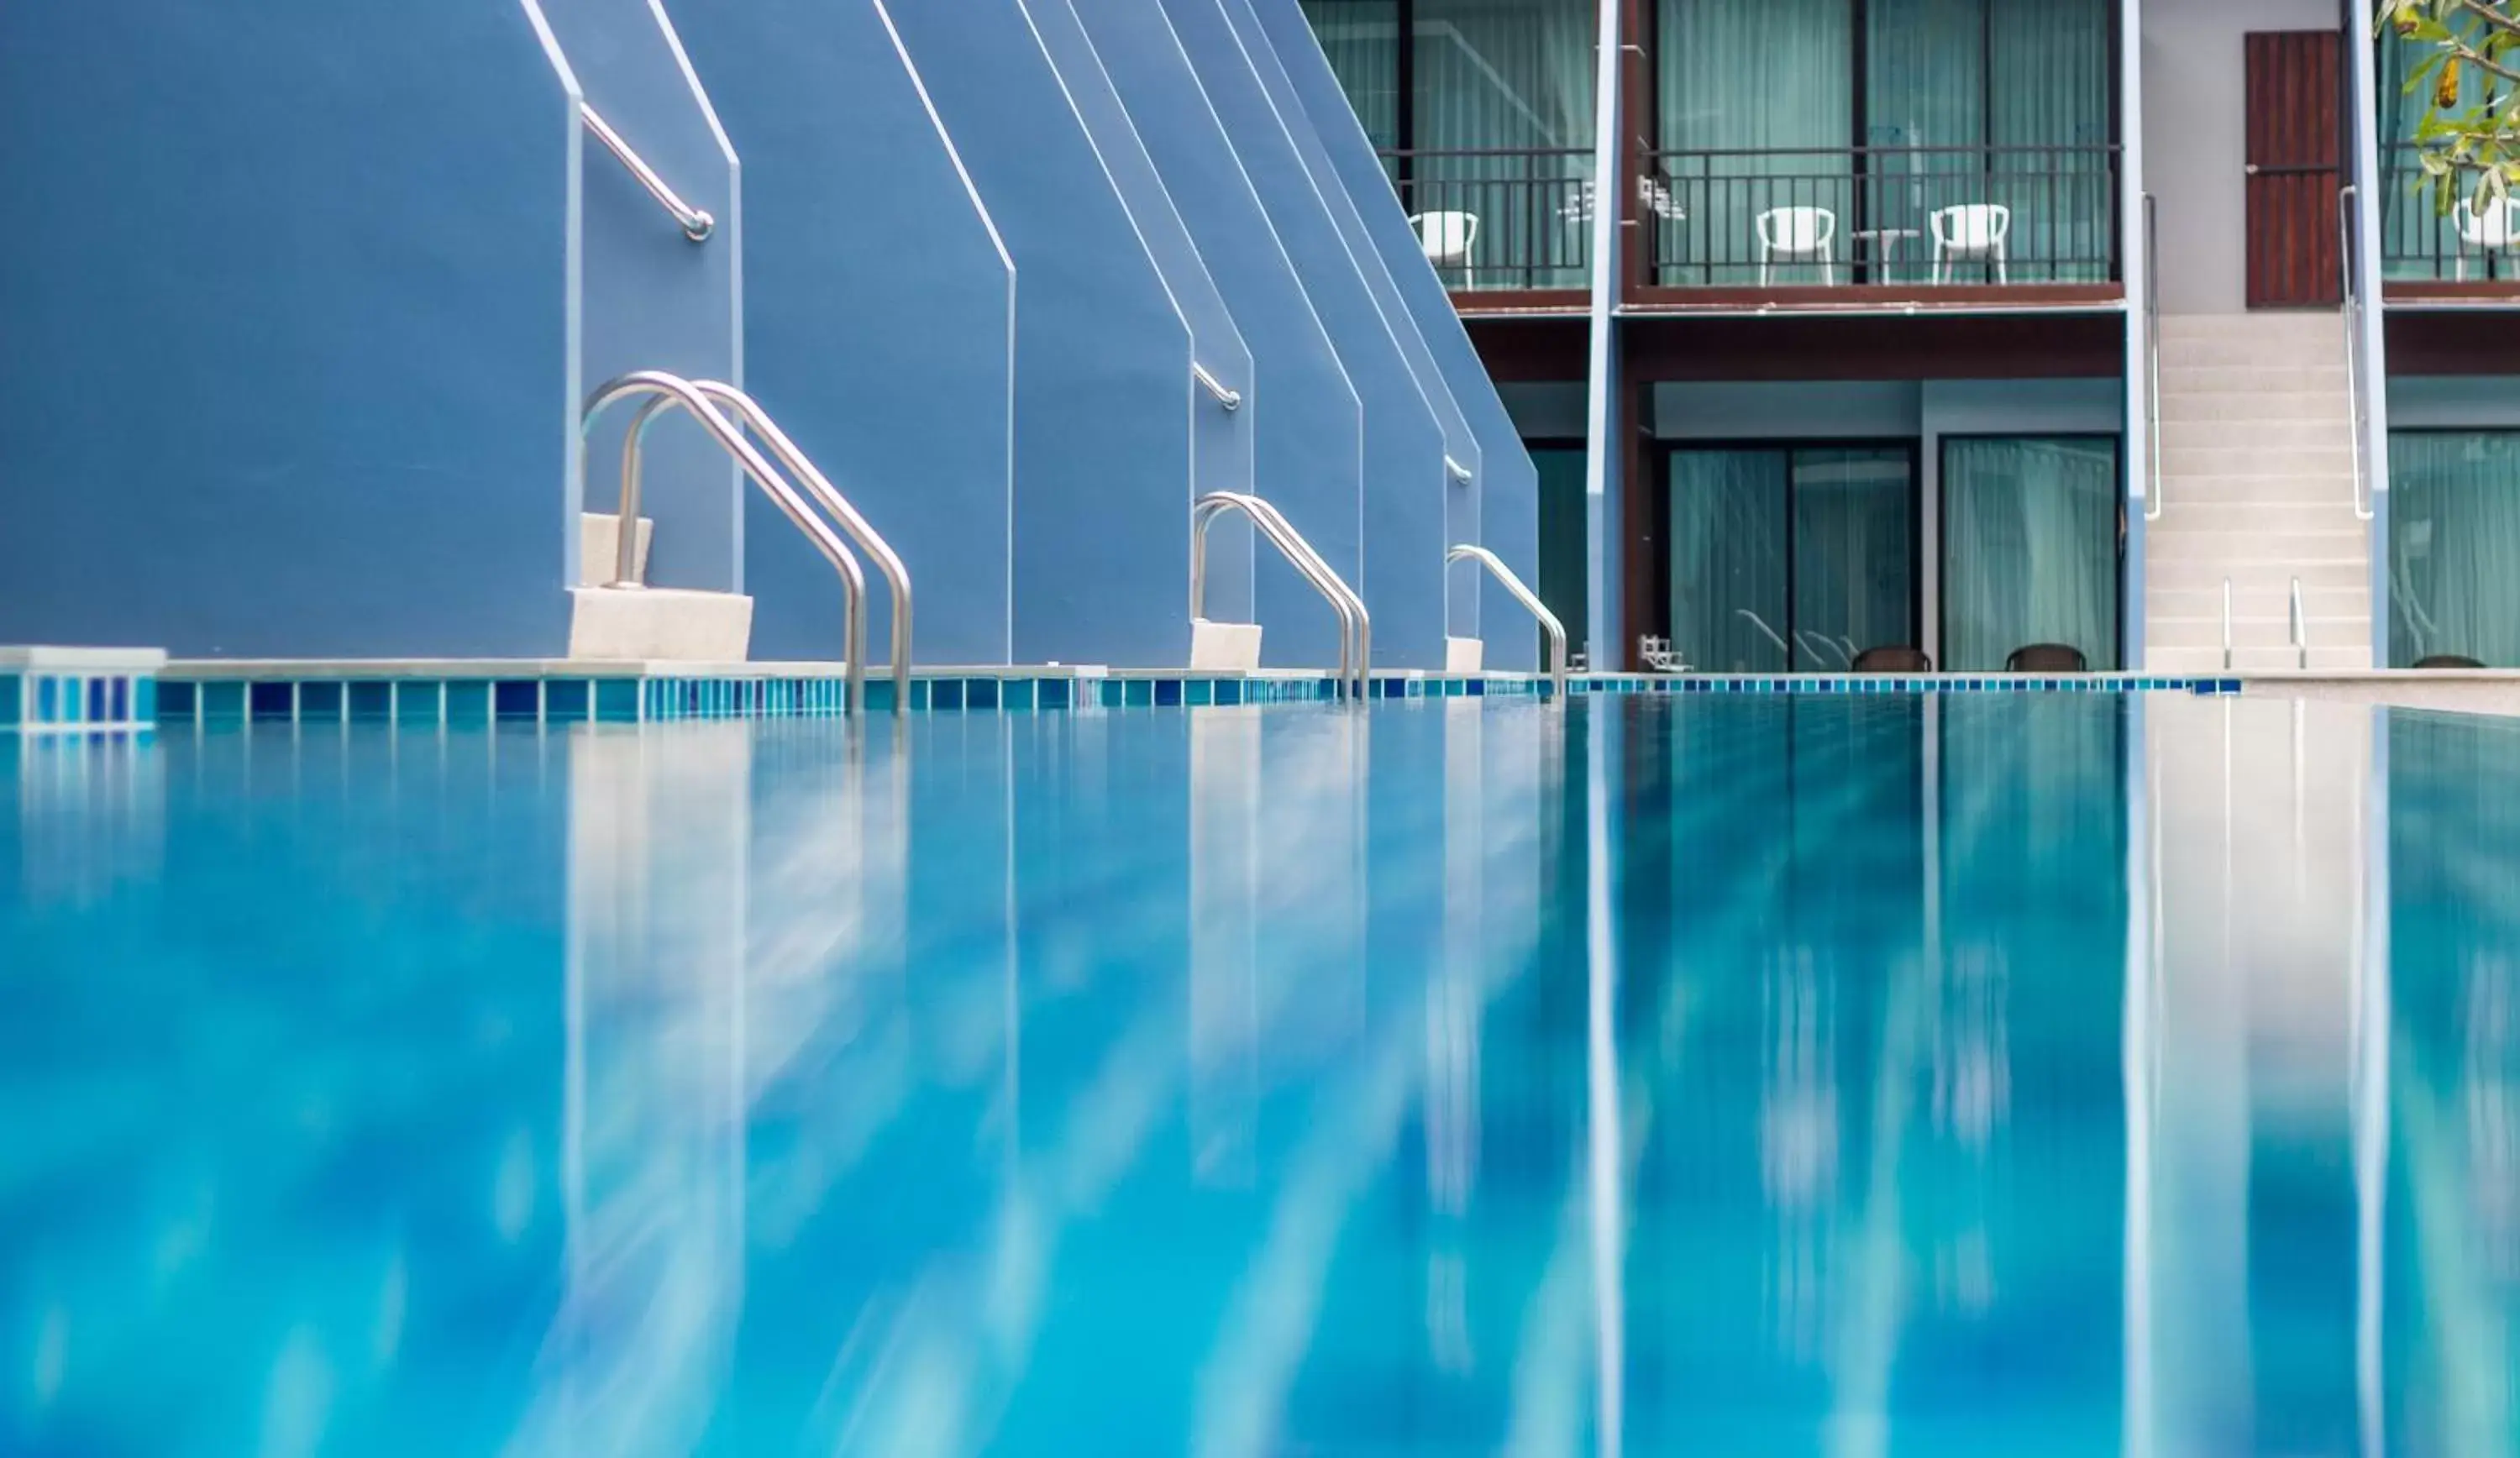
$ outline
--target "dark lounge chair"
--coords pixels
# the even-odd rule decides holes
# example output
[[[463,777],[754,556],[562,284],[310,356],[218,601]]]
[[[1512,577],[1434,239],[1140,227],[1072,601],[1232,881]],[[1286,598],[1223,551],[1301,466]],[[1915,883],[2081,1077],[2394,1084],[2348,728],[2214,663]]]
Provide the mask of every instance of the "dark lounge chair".
[[[2053,643],[2038,643],[2017,648],[2009,656],[2006,663],[2006,673],[2083,673],[2088,671],[2088,660],[2079,649],[2069,645]]]
[[[2412,666],[2418,670],[2480,670],[2486,667],[2485,663],[2470,657],[2453,654],[2434,654],[2419,659]]]
[[[1851,671],[1862,674],[1932,673],[1934,667],[1930,655],[1915,647],[1905,645],[1879,645],[1863,649],[1852,661]]]

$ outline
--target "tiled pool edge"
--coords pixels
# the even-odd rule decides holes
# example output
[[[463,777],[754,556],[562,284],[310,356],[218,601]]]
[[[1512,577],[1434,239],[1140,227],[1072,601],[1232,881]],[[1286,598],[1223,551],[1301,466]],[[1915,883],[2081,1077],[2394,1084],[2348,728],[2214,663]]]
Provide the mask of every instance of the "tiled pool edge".
[[[166,656],[158,650],[0,647],[0,733],[30,735],[76,734],[124,734],[153,730],[160,720],[156,686]]]
[[[433,665],[315,665],[293,674],[285,663],[170,663],[155,697],[161,724],[383,723],[428,727],[492,724],[652,723],[695,719],[840,717],[844,712],[842,681],[831,665],[742,665],[682,674],[653,672],[654,666],[542,663]],[[1199,674],[1069,667],[937,671],[915,675],[909,686],[912,711],[1012,712],[1217,707],[1332,701],[1333,676],[1322,673]],[[1586,696],[1732,694],[1805,695],[2026,692],[2241,692],[2238,677],[2109,674],[2079,676],[1715,676],[1594,675],[1570,680],[1569,694]],[[1409,671],[1373,674],[1372,698],[1548,697],[1547,678],[1516,674],[1452,675]],[[869,711],[890,712],[896,685],[886,677],[867,683]]]

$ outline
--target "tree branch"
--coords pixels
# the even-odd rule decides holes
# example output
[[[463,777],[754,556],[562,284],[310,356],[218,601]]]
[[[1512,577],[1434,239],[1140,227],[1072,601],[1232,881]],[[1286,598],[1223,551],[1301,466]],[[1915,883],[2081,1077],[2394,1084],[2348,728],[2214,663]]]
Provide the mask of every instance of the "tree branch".
[[[2482,0],[2455,0],[2458,9],[2485,21],[2488,24],[2508,34],[2520,35],[2520,20],[2503,14]]]
[[[2520,71],[2487,58],[2466,43],[2453,37],[2444,46],[2461,62],[2474,65],[2487,71],[2516,83],[2520,83]],[[2474,0],[2463,0],[2464,4]]]

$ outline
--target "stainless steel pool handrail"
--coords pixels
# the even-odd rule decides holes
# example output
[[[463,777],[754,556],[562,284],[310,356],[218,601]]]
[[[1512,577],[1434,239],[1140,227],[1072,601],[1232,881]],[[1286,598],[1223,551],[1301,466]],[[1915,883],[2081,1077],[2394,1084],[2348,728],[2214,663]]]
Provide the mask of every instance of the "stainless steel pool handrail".
[[[2292,644],[2296,651],[2298,668],[2308,670],[2309,641],[2305,601],[2301,580],[2297,576],[2291,579],[2289,609],[2290,617],[2289,626]]]
[[[1448,564],[1464,560],[1474,561],[1486,569],[1514,599],[1537,619],[1550,643],[1550,669],[1553,695],[1563,698],[1567,683],[1567,637],[1561,620],[1492,552],[1476,545],[1463,544],[1453,547],[1447,554]]]
[[[1746,608],[1736,608],[1736,615],[1747,619],[1771,641],[1777,645],[1786,656],[1786,664],[1790,666],[1793,654],[1793,648],[1754,610]]]
[[[873,557],[889,587],[891,599],[890,663],[892,682],[905,686],[911,680],[913,604],[911,584],[905,563],[887,542],[750,396],[721,381],[687,381],[698,394],[734,411],[741,422],[763,440],[774,457],[859,550]],[[635,529],[643,492],[644,435],[656,415],[683,403],[671,396],[660,396],[642,407],[629,427],[623,453],[622,548],[616,559],[616,583],[638,585]],[[894,712],[907,712],[907,687],[895,689]],[[852,662],[863,655],[853,650]],[[855,641],[863,647],[862,632]]]
[[[703,243],[714,233],[713,215],[685,201],[634,149],[590,106],[580,105],[580,110],[586,129],[600,141],[633,176],[675,219],[688,239],[694,243]]]
[[[1227,386],[1202,365],[1192,361],[1192,372],[1193,381],[1208,393],[1229,413],[1238,412],[1243,401],[1242,393]]]
[[[1191,609],[1192,618],[1204,618],[1208,532],[1214,520],[1227,511],[1239,511],[1332,606],[1341,621],[1338,674],[1342,688],[1364,698],[1371,663],[1371,620],[1362,599],[1272,504],[1248,493],[1215,492],[1199,498],[1193,507]]]
[[[692,381],[659,371],[639,371],[609,380],[591,394],[581,414],[581,439],[589,437],[598,419],[614,403],[635,396],[664,396],[682,405],[809,539],[841,578],[846,605],[844,643],[848,705],[851,714],[862,712],[864,704],[864,581],[862,568],[849,549],[771,464]],[[621,531],[635,534],[637,521],[632,453],[625,443],[625,493],[632,510],[621,518]],[[615,580],[606,591],[636,591],[644,586],[635,580]]]

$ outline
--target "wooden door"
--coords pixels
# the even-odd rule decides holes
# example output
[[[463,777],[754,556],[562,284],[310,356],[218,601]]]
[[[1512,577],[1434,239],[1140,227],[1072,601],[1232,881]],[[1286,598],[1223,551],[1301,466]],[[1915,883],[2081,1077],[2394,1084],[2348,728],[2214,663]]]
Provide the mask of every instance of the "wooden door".
[[[2249,308],[2310,307],[2341,303],[2342,286],[2338,205],[2343,126],[2341,35],[2332,31],[2253,32],[2246,36],[2246,166],[2245,170],[2246,297]]]

